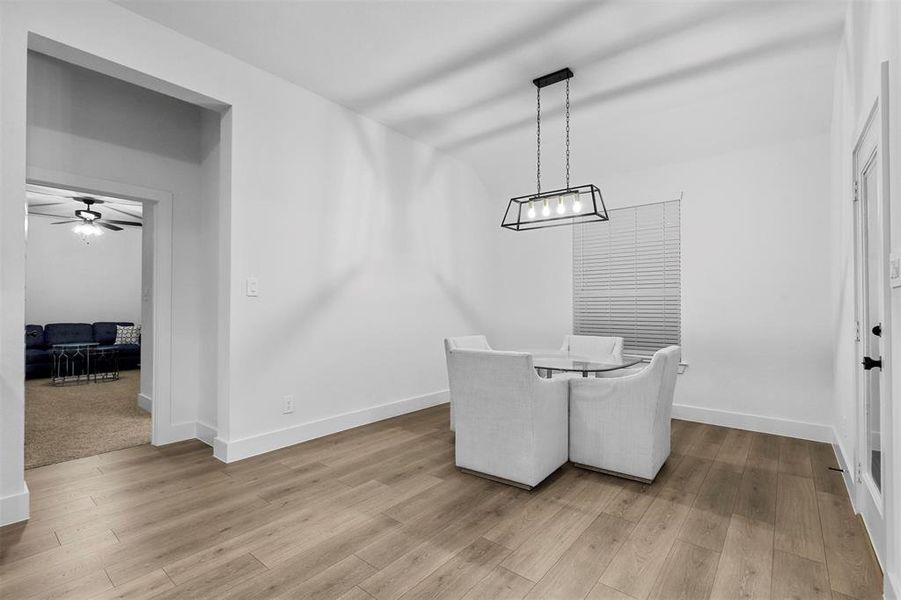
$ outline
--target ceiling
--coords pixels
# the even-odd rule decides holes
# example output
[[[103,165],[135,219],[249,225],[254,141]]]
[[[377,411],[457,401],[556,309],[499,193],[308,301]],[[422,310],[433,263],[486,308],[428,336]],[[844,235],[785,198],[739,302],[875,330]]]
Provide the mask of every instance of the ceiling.
[[[557,1],[350,1],[308,2],[298,1],[118,0],[126,8],[368,116],[412,138],[453,153],[474,165],[488,182],[502,185],[513,177],[529,184],[534,152],[535,77],[565,66],[572,67],[574,176],[584,168],[584,179],[610,171],[703,155],[734,145],[765,143],[771,139],[828,132],[831,115],[832,80],[846,3],[828,0],[758,2],[754,0],[561,2]],[[553,137],[562,98],[561,85],[545,89],[543,99],[549,153],[555,153],[563,134]]]
[[[143,209],[142,203],[108,196],[90,195],[72,190],[28,184],[26,188],[27,203],[29,214],[43,218],[58,219],[72,219],[76,217],[73,211],[86,208],[84,204],[75,200],[76,197],[89,197],[99,201],[94,208],[109,219],[142,221]]]

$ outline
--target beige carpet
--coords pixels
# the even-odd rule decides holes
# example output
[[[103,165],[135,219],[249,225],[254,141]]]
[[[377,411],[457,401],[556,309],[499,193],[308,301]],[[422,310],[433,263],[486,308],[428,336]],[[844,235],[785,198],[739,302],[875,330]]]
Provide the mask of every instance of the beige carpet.
[[[151,415],[137,407],[140,370],[122,371],[120,381],[70,385],[59,387],[51,386],[48,379],[26,380],[25,441],[25,468],[32,468],[148,443],[151,436]]]

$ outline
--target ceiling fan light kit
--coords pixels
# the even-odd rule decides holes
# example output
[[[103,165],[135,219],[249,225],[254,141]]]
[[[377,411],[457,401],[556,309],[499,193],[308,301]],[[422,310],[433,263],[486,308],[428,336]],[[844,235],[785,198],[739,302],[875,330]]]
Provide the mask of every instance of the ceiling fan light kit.
[[[99,211],[94,210],[94,205],[104,204],[105,200],[84,196],[75,196],[68,199],[85,204],[85,208],[73,211],[76,218],[53,222],[54,225],[76,223],[71,232],[81,236],[87,244],[91,238],[104,234],[103,228],[113,231],[122,231],[125,226],[142,227],[142,221],[128,221],[103,218]],[[64,202],[48,202],[50,203],[29,204],[29,214],[56,217],[61,216],[59,215],[31,210],[36,207],[52,206],[64,204]],[[130,212],[110,206],[111,210],[121,213],[136,219],[142,218]]]
[[[570,80],[574,74],[568,67],[534,79],[533,83],[537,89],[537,109],[536,128],[537,132],[536,177],[537,189],[535,193],[516,197],[510,199],[500,227],[516,231],[522,231],[583,223],[608,221],[609,219],[600,189],[594,184],[570,186]],[[542,88],[561,82],[566,81],[565,116],[566,128],[565,187],[549,191],[542,192],[541,185],[541,92]]]

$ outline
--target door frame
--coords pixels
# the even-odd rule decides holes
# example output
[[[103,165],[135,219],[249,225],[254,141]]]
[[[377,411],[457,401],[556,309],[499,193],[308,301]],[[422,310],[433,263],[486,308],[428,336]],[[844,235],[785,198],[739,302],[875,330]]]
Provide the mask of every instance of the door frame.
[[[868,531],[875,553],[884,570],[887,548],[887,527],[889,504],[893,497],[894,478],[891,472],[894,464],[891,405],[892,383],[892,334],[891,289],[889,282],[889,266],[891,243],[891,219],[889,186],[890,168],[888,146],[888,63],[884,62],[882,66],[881,90],[861,124],[856,130],[855,144],[851,156],[851,195],[854,206],[853,231],[855,282],[854,311],[857,334],[855,348],[855,433],[852,500],[856,512],[860,514]],[[863,284],[861,226],[862,204],[859,200],[860,183],[858,177],[861,172],[873,159],[878,162],[879,209],[881,213],[881,264],[876,267],[880,270],[882,315],[882,361],[880,393],[880,406],[881,490],[876,488],[869,473],[867,450],[868,425],[866,419],[866,378],[860,364],[867,350],[863,341],[870,324],[862,323],[861,304]],[[870,132],[877,135],[872,150],[861,152]]]
[[[151,364],[151,444],[160,445],[186,438],[173,422],[171,385],[172,377],[172,320],[173,270],[172,259],[173,193],[107,180],[28,166],[26,183],[72,190],[88,194],[118,197],[142,202],[144,209],[144,235],[150,234],[150,246],[152,270],[150,282],[142,281],[142,320],[146,321],[148,313],[144,306],[144,294],[149,282],[151,294],[149,315],[151,323],[150,356],[145,355],[146,346],[142,343],[142,362]],[[147,246],[142,243],[142,256]]]

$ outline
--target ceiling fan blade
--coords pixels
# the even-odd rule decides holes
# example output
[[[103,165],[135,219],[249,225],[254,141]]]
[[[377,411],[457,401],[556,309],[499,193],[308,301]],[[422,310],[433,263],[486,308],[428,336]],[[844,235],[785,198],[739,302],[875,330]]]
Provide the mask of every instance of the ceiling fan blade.
[[[122,225],[135,226],[142,227],[142,223],[138,222],[109,219],[103,219],[103,223],[110,223]]]
[[[76,222],[81,221],[81,219],[69,219],[71,220],[57,221],[50,224],[64,224]]]
[[[47,216],[51,217],[62,218],[66,218],[66,215],[56,214],[46,213],[35,211],[28,211],[28,214],[33,215]]]
[[[112,210],[128,216],[133,218],[142,219],[142,215],[123,210],[109,205],[104,207],[107,210]]]
[[[96,223],[101,226],[110,230],[117,231],[121,231],[124,229],[123,228],[103,222]]]
[[[40,203],[28,204],[29,208],[38,207],[50,206],[68,204],[64,202],[42,202],[44,203]]]

